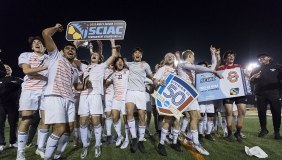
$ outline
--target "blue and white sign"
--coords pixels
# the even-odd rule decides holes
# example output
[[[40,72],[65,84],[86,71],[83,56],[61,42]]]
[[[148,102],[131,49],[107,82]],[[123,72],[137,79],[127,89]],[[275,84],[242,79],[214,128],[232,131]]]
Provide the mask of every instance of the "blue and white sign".
[[[237,68],[233,68],[235,69],[230,69],[219,71],[219,72],[223,75],[224,79],[220,79],[213,74],[211,73],[205,73],[197,74],[196,77],[196,88],[200,94],[199,99],[198,97],[198,102],[228,98],[235,97],[243,96],[247,95],[251,95],[250,86],[249,87],[248,79],[244,76],[243,69]]]
[[[174,116],[178,119],[182,116],[182,112],[186,111],[189,106],[192,102],[198,98],[199,94],[195,89],[195,88],[188,83],[184,80],[177,76],[172,74],[169,74],[165,80],[167,86],[163,86],[159,87],[158,91],[155,91],[152,95],[155,99],[158,112],[162,115]]]

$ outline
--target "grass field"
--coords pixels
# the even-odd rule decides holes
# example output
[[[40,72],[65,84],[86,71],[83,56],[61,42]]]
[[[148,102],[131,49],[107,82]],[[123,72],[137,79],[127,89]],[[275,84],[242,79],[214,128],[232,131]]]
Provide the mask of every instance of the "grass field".
[[[255,146],[259,146],[269,155],[268,159],[282,159],[282,141],[278,141],[274,139],[273,132],[272,121],[271,117],[268,117],[268,129],[270,133],[263,138],[258,138],[257,134],[259,130],[259,124],[257,116],[246,116],[244,125],[242,131],[247,137],[242,144],[241,144],[236,141],[232,142],[228,142],[222,138],[217,138],[213,136],[217,141],[212,142],[205,139],[202,144],[204,147],[210,154],[209,156],[201,156],[188,145],[182,146],[183,152],[180,153],[175,151],[166,144],[166,148],[168,156],[164,157],[158,154],[156,148],[159,141],[157,136],[149,137],[144,137],[148,140],[144,144],[146,148],[146,153],[142,154],[138,149],[136,153],[131,153],[129,147],[123,150],[118,148],[116,148],[114,144],[107,146],[102,144],[102,155],[97,159],[114,160],[135,160],[144,159],[148,160],[155,159],[157,160],[162,159],[169,159],[178,160],[195,159],[218,160],[235,160],[256,159],[256,157],[250,157],[246,154],[244,150],[245,146],[251,147]],[[69,160],[76,160],[80,159],[80,155],[82,146],[77,147],[73,147],[73,143],[70,142],[62,156],[67,158]],[[16,148],[6,148],[4,151],[0,152],[0,160],[16,160]],[[36,160],[41,158],[35,154],[35,146],[26,149],[26,156],[27,160]],[[94,156],[94,141],[88,150],[88,155],[85,160],[95,159]],[[9,124],[8,123],[5,131],[6,139],[8,139]],[[151,131],[154,131],[152,122],[150,128]],[[36,138],[35,136],[33,144],[36,144]],[[111,131],[114,133],[114,130]]]

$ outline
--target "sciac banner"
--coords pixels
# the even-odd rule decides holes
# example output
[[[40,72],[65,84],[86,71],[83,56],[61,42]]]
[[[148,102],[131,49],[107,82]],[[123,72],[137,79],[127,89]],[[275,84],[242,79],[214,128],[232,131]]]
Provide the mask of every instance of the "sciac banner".
[[[70,22],[67,27],[66,34],[66,38],[68,41],[81,40],[108,40],[111,38],[117,40],[123,40],[125,35],[126,25],[125,21],[119,20],[115,21],[82,21]]]
[[[198,98],[199,94],[194,88],[194,87],[189,84],[184,80],[177,76],[172,74],[169,74],[165,80],[167,86],[163,86],[159,87],[158,91],[155,91],[152,95],[155,99],[156,104],[158,112],[162,115],[173,116],[178,119],[182,116],[182,112],[186,111],[188,107],[192,104],[192,102]]]
[[[237,68],[233,68],[235,69],[230,69],[219,71],[222,75],[223,75],[224,79],[220,79],[213,74],[211,73],[205,73],[197,74],[196,77],[196,88],[200,94],[199,99],[198,97],[198,102],[200,102],[212,100],[229,98],[243,96],[247,95],[251,95],[250,84],[247,82],[249,81],[244,75],[243,69]]]

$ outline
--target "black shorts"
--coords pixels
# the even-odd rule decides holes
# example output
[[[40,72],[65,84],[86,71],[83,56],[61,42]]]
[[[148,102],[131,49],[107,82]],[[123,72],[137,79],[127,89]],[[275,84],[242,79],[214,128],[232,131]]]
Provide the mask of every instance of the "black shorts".
[[[233,104],[235,101],[235,104],[246,104],[247,102],[247,97],[246,96],[243,96],[239,97],[235,97],[231,98],[223,99],[223,104]]]

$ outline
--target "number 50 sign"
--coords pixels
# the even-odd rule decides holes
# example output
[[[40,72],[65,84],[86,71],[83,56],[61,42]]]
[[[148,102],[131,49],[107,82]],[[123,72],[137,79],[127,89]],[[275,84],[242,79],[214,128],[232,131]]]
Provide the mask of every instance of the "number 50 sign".
[[[166,79],[165,82],[166,82],[166,86],[159,87],[158,91],[155,91],[152,95],[155,99],[156,105],[158,112],[162,115],[173,116],[178,119],[182,116],[182,112],[186,111],[188,107],[192,104],[192,102],[198,98],[199,94],[194,88],[193,86],[192,86],[184,80],[177,76],[172,74],[169,74]]]

